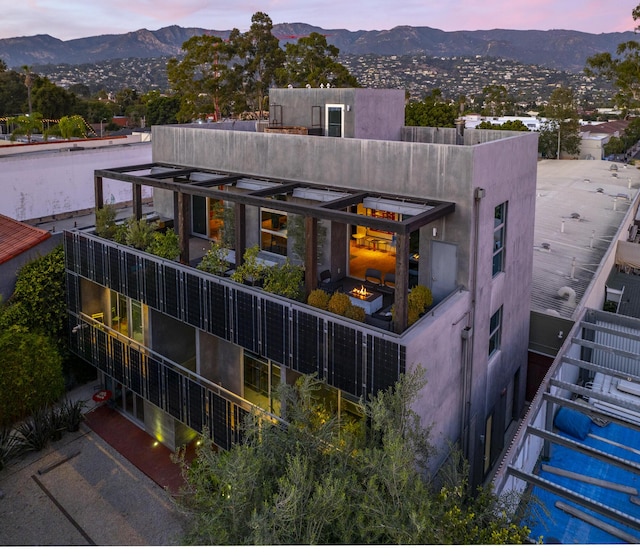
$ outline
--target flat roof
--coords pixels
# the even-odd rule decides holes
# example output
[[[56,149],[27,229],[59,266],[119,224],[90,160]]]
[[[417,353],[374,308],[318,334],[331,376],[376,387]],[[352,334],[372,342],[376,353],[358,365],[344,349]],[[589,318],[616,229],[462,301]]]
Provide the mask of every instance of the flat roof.
[[[640,172],[637,168],[617,163],[614,171],[610,161],[585,160],[541,160],[538,165],[536,209],[533,254],[533,269],[531,310],[572,319],[603,258],[640,187]]]

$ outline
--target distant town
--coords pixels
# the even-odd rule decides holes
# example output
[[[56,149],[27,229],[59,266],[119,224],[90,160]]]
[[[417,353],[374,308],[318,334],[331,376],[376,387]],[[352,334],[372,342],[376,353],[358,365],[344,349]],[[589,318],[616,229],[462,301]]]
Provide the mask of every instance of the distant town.
[[[585,110],[611,105],[611,87],[603,81],[583,74],[557,70],[499,58],[481,57],[435,57],[420,55],[371,55],[341,55],[340,60],[357,79],[362,87],[370,88],[405,89],[411,99],[422,100],[431,90],[440,89],[444,98],[455,100],[464,97],[471,106],[482,94],[483,88],[496,84],[505,86],[513,98],[518,109],[523,111],[532,110],[546,102],[554,89],[560,86],[571,89],[579,105]],[[170,90],[165,68],[170,57],[153,58],[128,58],[88,64],[66,64],[33,66],[32,70],[64,88],[78,83],[86,85],[93,94],[103,90],[108,93],[130,88],[141,94],[154,90],[164,92]]]

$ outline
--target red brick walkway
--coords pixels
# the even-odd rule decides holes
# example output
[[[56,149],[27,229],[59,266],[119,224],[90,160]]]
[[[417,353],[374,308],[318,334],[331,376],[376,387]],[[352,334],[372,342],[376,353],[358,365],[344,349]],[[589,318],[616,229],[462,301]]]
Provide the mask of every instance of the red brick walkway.
[[[85,414],[85,423],[106,442],[136,467],[160,486],[167,489],[174,495],[178,494],[180,489],[184,484],[180,466],[171,460],[171,451],[114,409],[110,408],[105,404]],[[194,450],[192,446],[187,451],[187,460],[192,460]]]

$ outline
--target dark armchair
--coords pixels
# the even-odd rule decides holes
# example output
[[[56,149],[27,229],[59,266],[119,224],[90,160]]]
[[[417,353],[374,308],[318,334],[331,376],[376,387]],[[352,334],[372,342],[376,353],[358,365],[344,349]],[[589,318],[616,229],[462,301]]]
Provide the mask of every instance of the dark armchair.
[[[337,291],[342,291],[342,285],[336,282],[332,281],[331,271],[327,269],[320,272],[318,283],[318,288],[328,293],[333,293]]]

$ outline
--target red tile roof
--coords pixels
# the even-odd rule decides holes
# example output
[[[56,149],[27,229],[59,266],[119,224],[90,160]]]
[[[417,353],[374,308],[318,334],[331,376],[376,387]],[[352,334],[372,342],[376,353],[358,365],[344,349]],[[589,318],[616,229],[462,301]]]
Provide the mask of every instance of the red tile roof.
[[[36,228],[27,224],[17,221],[5,216],[0,215],[0,264],[4,263],[12,258],[17,256],[51,237],[50,232]]]

